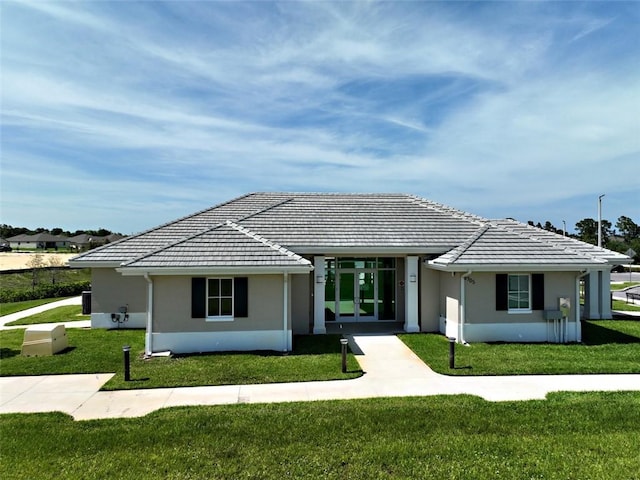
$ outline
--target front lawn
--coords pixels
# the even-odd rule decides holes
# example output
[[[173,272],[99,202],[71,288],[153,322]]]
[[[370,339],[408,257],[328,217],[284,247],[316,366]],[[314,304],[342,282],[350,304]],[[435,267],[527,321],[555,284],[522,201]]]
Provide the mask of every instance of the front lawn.
[[[633,311],[640,312],[640,306],[630,303],[628,303],[624,300],[613,299],[612,310],[617,311]]]
[[[455,369],[449,369],[448,355],[449,343],[445,336],[438,334],[404,334],[398,335],[416,354],[436,372],[449,375],[507,375],[530,374],[582,374],[605,373],[640,373],[640,321],[603,320],[582,322],[583,344],[536,344],[473,343],[468,346],[455,345]]]
[[[610,287],[612,291],[616,291],[625,289],[631,287],[640,286],[640,282],[623,282],[621,283],[611,283]]]
[[[185,407],[162,410],[141,418],[100,420],[77,422],[62,413],[0,415],[0,477],[7,480],[100,478],[141,479],[169,478],[174,479],[417,479],[639,479],[640,392],[611,392],[607,393],[559,393],[541,401],[491,403],[472,396],[448,396],[297,403]]]
[[[0,331],[0,372],[1,376],[77,373],[118,373],[103,388],[107,390],[186,386],[291,382],[353,378],[362,375],[354,356],[350,353],[348,359],[348,374],[341,373],[340,336],[335,335],[319,336],[295,336],[294,341],[294,351],[288,354],[269,352],[245,353],[228,353],[181,356],[144,360],[144,330],[101,330],[66,329],[70,348],[59,354],[48,357],[22,357],[20,353],[24,329]],[[131,345],[131,382],[124,382],[122,345]]]
[[[88,320],[90,319],[90,315],[82,315],[82,306],[76,305],[68,305],[59,307],[5,324],[8,326],[28,325],[44,323],[51,323],[75,321]]]
[[[19,302],[0,303],[0,315],[7,315],[49,303],[56,301],[62,300],[64,298],[49,298],[45,299],[28,300]]]

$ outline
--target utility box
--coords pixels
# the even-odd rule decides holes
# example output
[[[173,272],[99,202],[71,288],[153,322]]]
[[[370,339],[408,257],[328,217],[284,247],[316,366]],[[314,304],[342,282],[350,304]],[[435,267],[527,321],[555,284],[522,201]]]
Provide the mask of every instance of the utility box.
[[[68,343],[65,326],[63,325],[44,325],[42,326],[35,326],[29,327],[25,330],[22,348],[22,356],[50,356],[63,350],[68,347]]]
[[[570,315],[571,306],[571,302],[569,297],[560,297],[558,301],[559,303],[559,308],[562,313],[564,317],[568,318]]]
[[[82,314],[85,315],[90,315],[91,313],[91,296],[92,292],[90,291],[83,291],[82,294]]]

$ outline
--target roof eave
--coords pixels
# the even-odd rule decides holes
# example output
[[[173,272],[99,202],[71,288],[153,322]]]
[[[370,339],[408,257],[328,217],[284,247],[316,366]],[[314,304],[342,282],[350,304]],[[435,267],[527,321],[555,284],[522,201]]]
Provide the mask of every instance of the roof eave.
[[[350,256],[359,255],[377,255],[381,256],[390,255],[423,255],[444,254],[456,246],[416,247],[407,247],[363,246],[344,247],[338,246],[291,246],[287,245],[287,249],[291,250],[300,255],[346,255]]]
[[[515,272],[519,271],[526,272],[540,272],[581,271],[607,269],[611,268],[609,264],[601,263],[571,264],[544,264],[538,263],[534,264],[526,263],[488,264],[444,264],[428,261],[424,264],[429,268],[441,271],[450,272],[466,272],[470,271],[477,272]]]
[[[123,260],[107,261],[98,261],[78,260],[70,259],[68,263],[71,268],[117,268],[122,264]]]
[[[219,275],[256,275],[279,274],[289,273],[292,274],[307,274],[313,270],[313,265],[300,265],[298,266],[263,266],[213,267],[209,266],[205,267],[128,267],[116,268],[116,271],[120,273],[124,276],[141,276],[148,275],[157,276],[196,275],[200,276]]]

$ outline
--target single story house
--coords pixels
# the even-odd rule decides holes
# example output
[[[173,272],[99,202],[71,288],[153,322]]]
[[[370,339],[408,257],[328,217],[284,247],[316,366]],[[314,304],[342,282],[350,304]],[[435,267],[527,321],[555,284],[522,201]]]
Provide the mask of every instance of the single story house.
[[[123,236],[116,234],[112,234],[105,236],[101,236],[91,235],[84,233],[69,238],[71,248],[79,250],[85,250],[95,246],[106,245],[104,244],[112,243],[123,238]]]
[[[27,249],[31,250],[40,249],[48,249],[67,248],[70,243],[68,237],[53,235],[47,232],[43,232],[31,235],[27,234],[22,234],[11,237],[8,240],[11,248],[16,249]]]
[[[609,284],[611,267],[629,260],[626,256],[512,220],[490,220],[411,195],[392,194],[252,193],[76,256],[70,262],[71,267],[92,268],[92,327],[111,328],[117,319],[120,326],[146,329],[146,354],[168,350],[177,353],[233,350],[291,350],[293,334],[322,334],[348,324],[352,327],[397,323],[406,332],[442,332],[462,343],[483,341],[552,342],[581,341],[580,318],[611,318]],[[584,313],[580,308],[580,288],[585,298]]]

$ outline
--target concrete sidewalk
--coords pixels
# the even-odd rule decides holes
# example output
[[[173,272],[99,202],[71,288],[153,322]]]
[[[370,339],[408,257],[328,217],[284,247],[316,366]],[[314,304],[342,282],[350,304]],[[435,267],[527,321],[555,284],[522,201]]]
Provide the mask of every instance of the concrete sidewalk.
[[[349,338],[354,351],[359,352],[357,358],[365,374],[358,379],[316,382],[150,389],[103,392],[98,390],[114,374],[94,375],[68,375],[32,377],[0,377],[0,413],[62,411],[71,415],[77,420],[132,417],[142,416],[161,408],[177,406],[304,401],[460,394],[476,395],[490,401],[544,399],[550,391],[598,391],[627,390],[640,391],[640,375],[576,375],[481,377],[451,377],[435,373],[394,335],[356,335]]]
[[[28,327],[24,325],[14,326],[6,326],[6,324],[18,320],[56,308],[64,306],[77,305],[82,305],[82,296],[77,296],[49,303],[11,314],[0,316],[0,330],[15,329],[24,328]],[[90,327],[90,319],[81,321],[61,322],[66,328],[86,328]],[[41,326],[45,324],[37,324]]]

